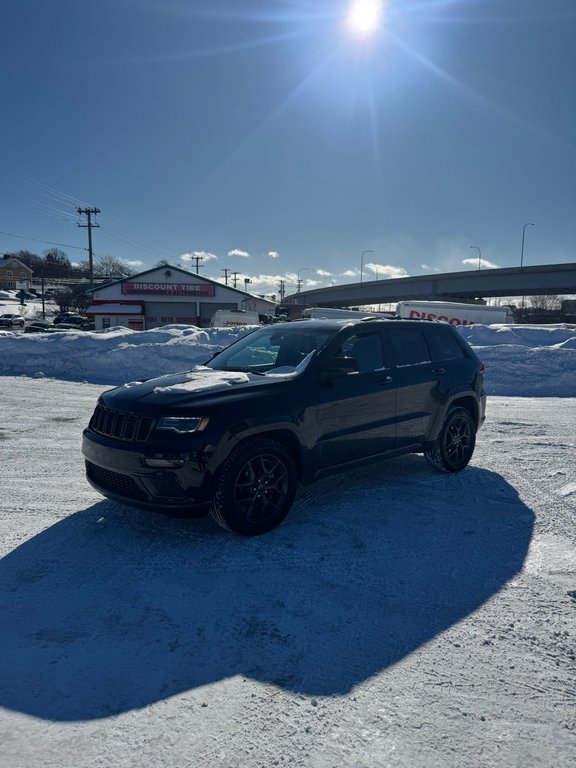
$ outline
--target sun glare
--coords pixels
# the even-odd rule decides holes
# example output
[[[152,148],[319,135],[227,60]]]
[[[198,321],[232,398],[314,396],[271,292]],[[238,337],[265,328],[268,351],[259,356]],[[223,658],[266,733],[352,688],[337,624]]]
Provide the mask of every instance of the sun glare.
[[[366,35],[376,30],[379,24],[382,12],[383,0],[354,0],[350,9],[347,20],[351,30],[358,34]]]

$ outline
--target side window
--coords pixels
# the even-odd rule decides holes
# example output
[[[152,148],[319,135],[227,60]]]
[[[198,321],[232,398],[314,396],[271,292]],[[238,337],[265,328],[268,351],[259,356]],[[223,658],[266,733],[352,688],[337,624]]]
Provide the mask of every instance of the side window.
[[[378,332],[366,332],[368,333],[355,334],[349,337],[343,342],[342,346],[337,355],[352,357],[357,361],[359,374],[384,369],[386,366],[383,354],[381,337]]]
[[[465,357],[464,351],[456,339],[451,332],[442,330],[434,327],[430,327],[426,329],[426,335],[429,341],[432,354],[433,360],[438,361],[445,361],[459,359]]]
[[[425,338],[421,330],[416,328],[405,328],[395,327],[389,336],[397,366],[400,367],[413,365],[426,364],[431,362],[431,355]]]

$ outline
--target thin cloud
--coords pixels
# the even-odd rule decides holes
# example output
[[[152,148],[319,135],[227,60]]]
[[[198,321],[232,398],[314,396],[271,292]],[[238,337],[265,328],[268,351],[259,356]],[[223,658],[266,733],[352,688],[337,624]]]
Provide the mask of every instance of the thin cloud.
[[[280,254],[276,251],[269,251],[266,256],[272,259],[276,259],[279,258]]]
[[[316,269],[316,274],[320,277],[328,278],[333,276],[332,273],[323,269]]]
[[[345,272],[341,273],[341,277],[349,278],[353,278],[358,276],[359,274],[359,270],[346,270]]]
[[[279,289],[280,281],[285,280],[284,276],[278,275],[261,274],[254,276],[252,275],[248,277],[251,281],[249,289],[251,292],[262,293],[276,293]],[[244,285],[243,281],[245,277],[249,276],[239,275],[238,285]]]
[[[390,265],[385,265],[374,263],[366,263],[365,269],[375,274],[378,279],[389,279],[405,277],[409,276],[406,270],[402,267],[398,267]]]
[[[462,264],[468,266],[472,266],[477,268],[493,269],[498,268],[498,265],[492,262],[482,258],[467,258],[462,260]]]
[[[250,254],[248,252],[238,249],[233,249],[228,252],[227,256],[237,256],[243,258],[250,258]]]

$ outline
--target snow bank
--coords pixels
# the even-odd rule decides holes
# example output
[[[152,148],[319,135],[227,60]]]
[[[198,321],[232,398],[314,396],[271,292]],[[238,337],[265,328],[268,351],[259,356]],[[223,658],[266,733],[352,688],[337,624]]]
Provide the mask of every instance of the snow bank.
[[[146,331],[133,331],[119,326],[106,332],[71,331],[51,334],[24,334],[12,331],[0,331],[0,375],[44,376],[66,380],[115,385],[139,379],[190,370],[193,366],[205,363],[213,354],[227,346],[251,329],[237,327],[200,329],[193,326],[171,325]],[[477,326],[460,327],[460,332],[474,348],[486,366],[486,389],[489,395],[576,397],[576,329],[568,326]]]

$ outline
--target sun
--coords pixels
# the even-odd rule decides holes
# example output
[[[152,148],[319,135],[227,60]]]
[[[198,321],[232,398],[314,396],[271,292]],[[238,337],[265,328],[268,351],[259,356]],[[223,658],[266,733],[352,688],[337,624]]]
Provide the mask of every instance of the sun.
[[[363,35],[367,35],[375,31],[379,25],[382,13],[383,0],[353,0],[347,19],[348,26],[353,32]]]

